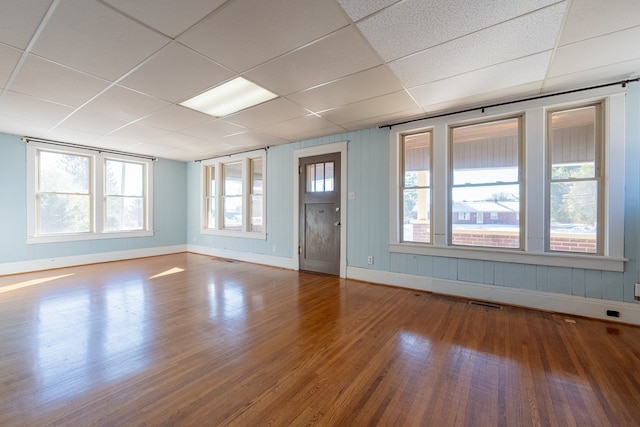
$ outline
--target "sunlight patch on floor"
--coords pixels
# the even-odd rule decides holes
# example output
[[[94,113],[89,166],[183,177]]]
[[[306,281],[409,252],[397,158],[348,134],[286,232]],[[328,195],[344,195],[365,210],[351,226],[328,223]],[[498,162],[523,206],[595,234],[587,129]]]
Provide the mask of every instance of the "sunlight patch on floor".
[[[37,285],[73,275],[74,273],[67,274],[47,277],[29,280],[3,286],[0,286],[0,294],[3,293],[23,288]]]
[[[157,274],[153,276],[149,277],[149,279],[152,279],[169,275],[181,272],[185,271],[184,270],[184,269],[176,267],[173,268]]]

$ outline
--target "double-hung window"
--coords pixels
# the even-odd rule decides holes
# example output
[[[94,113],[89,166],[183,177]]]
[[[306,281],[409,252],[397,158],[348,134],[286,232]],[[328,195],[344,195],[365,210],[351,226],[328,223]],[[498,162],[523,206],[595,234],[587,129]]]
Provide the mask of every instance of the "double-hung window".
[[[519,249],[522,245],[522,234],[519,214],[521,207],[521,128],[522,116],[475,124],[450,127],[451,184],[450,197],[450,241],[452,245],[489,247]]]
[[[232,156],[202,161],[204,182],[203,191],[203,222],[202,229],[204,233],[217,234],[223,234],[240,237],[265,238],[264,220],[265,214],[264,192],[265,164],[265,152],[252,152]]]
[[[126,237],[153,236],[151,203],[152,161],[134,157],[96,153],[89,149],[58,147],[30,141],[27,146],[28,172],[28,207],[27,211],[28,231],[27,243],[36,243]]]
[[[547,250],[555,251],[602,254],[602,187],[603,183],[602,152],[602,104],[598,103],[569,109],[552,110],[547,113],[548,146],[547,153],[547,208],[548,226]]]
[[[36,210],[36,234],[41,236],[46,235],[88,233],[92,232],[92,206],[93,190],[92,173],[94,169],[92,157],[61,152],[37,150],[37,187],[35,200]]]
[[[423,131],[421,132],[402,135],[402,157],[403,173],[401,179],[402,190],[401,207],[400,205],[402,219],[401,240],[405,242],[417,242],[430,243],[432,239],[432,233],[430,225],[431,203],[431,161],[432,131]]]

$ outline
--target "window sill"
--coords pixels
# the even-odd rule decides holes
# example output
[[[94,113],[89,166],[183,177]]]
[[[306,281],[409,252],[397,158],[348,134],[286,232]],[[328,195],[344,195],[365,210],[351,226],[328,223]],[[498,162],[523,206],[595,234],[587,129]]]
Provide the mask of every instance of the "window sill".
[[[223,230],[201,229],[201,234],[221,236],[231,237],[252,239],[261,240],[266,240],[266,232],[247,232],[243,231]]]
[[[94,233],[69,234],[38,236],[27,236],[27,244],[33,244],[54,243],[78,241],[111,239],[145,237],[151,237],[155,234],[153,230],[146,230],[142,231],[116,232]]]
[[[537,253],[503,249],[458,247],[448,247],[406,243],[393,243],[388,245],[391,253],[398,253],[424,255],[489,261],[519,263],[524,264],[561,267],[620,272],[624,272],[624,264],[627,259],[603,256],[560,253]]]

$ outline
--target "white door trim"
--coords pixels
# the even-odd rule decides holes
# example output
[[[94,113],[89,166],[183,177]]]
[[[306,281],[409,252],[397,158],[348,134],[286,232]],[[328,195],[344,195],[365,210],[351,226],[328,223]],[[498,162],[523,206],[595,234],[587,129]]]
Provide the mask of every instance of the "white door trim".
[[[341,225],[340,230],[340,277],[345,278],[346,275],[347,221],[347,149],[348,141],[339,142],[300,149],[294,151],[293,167],[292,166],[293,175],[292,179],[294,184],[293,223],[293,244],[294,252],[293,256],[294,266],[294,270],[299,270],[299,256],[298,252],[299,240],[299,190],[298,167],[300,158],[339,152],[341,160],[341,177],[340,188],[341,192],[340,209],[340,221]]]

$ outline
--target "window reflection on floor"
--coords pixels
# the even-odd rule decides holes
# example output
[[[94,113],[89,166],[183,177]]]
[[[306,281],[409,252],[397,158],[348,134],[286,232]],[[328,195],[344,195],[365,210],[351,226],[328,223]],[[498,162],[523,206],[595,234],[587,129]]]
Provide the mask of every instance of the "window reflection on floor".
[[[84,290],[53,299],[43,301],[39,307],[38,340],[38,348],[37,375],[42,384],[38,389],[44,401],[67,398],[81,393],[89,389],[89,379],[90,373],[88,364],[90,343],[89,330],[91,311],[88,291]]]
[[[42,384],[40,398],[44,401],[66,399],[81,394],[95,384],[114,380],[133,373],[145,367],[148,362],[144,349],[146,309],[144,284],[139,281],[103,287],[104,296],[93,297],[88,289],[78,289],[58,297],[43,300],[39,306],[38,339],[38,350],[36,368],[36,376]]]

